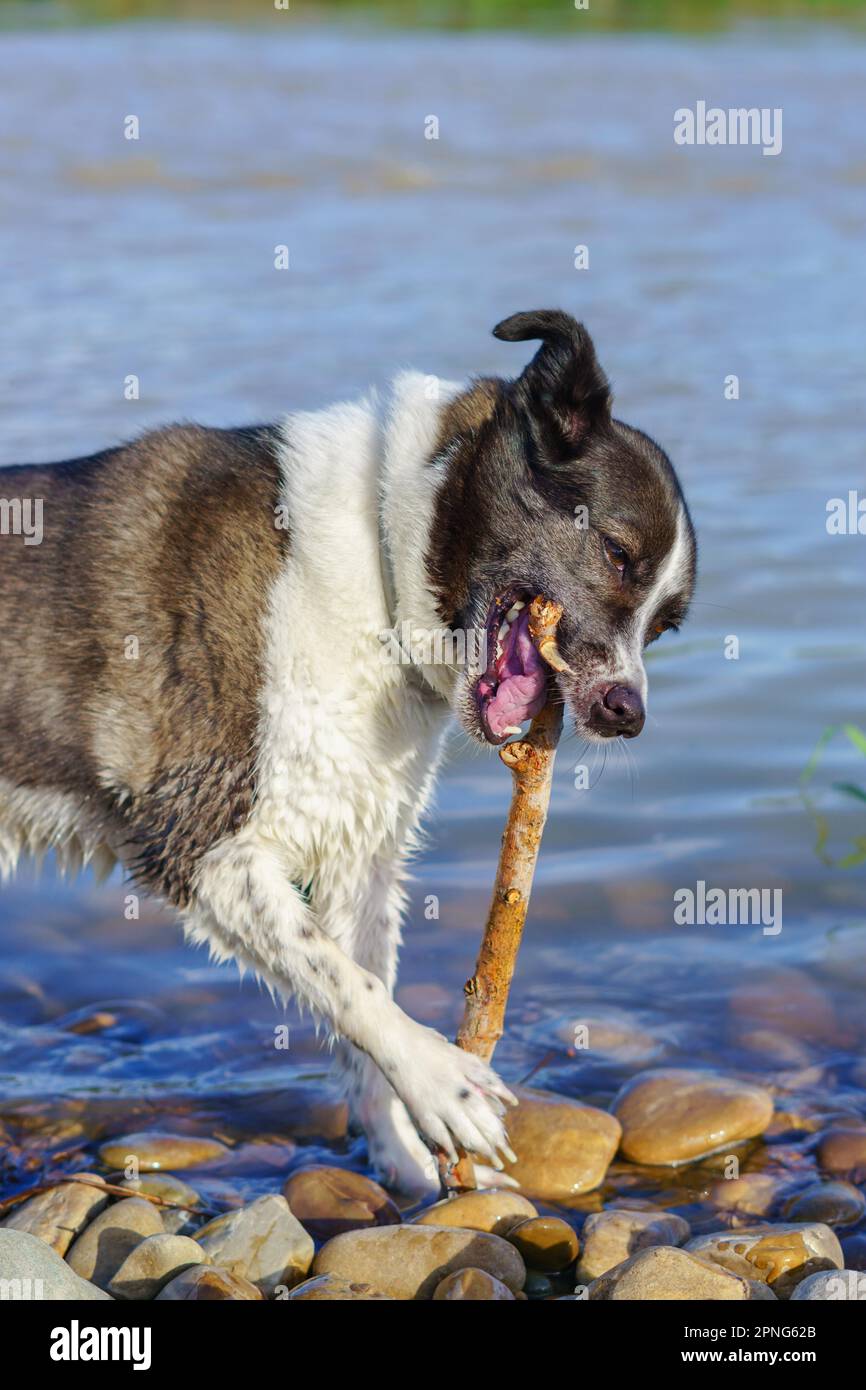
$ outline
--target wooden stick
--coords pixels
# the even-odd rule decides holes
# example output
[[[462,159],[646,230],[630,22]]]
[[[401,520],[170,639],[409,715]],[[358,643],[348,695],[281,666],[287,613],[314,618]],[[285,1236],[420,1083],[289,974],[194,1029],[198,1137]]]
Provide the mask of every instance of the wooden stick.
[[[505,1011],[527,913],[537,859],[549,804],[555,754],[562,727],[562,707],[558,700],[550,700],[532,722],[527,736],[503,746],[499,756],[512,773],[513,785],[512,799],[503,839],[491,902],[474,975],[466,984],[464,1015],[456,1038],[457,1045],[489,1061],[503,1032]]]
[[[490,906],[474,975],[465,985],[464,1015],[456,1038],[457,1045],[489,1061],[503,1032],[505,1012],[527,913],[537,859],[549,805],[555,757],[563,722],[562,700],[552,681],[547,702],[532,722],[526,737],[504,745],[499,756],[512,773],[513,789]],[[543,657],[557,670],[567,670],[556,646],[555,631],[562,614],[561,607],[539,597],[530,606],[530,633]],[[471,1161],[465,1155],[445,1179],[447,1186],[475,1187]]]
[[[131,1196],[140,1197],[155,1205],[168,1209],[189,1211],[198,1214],[218,1215],[222,1214],[218,1209],[202,1205],[194,1206],[161,1198],[155,1195],[129,1188],[125,1188],[107,1181],[98,1184],[85,1175],[69,1174],[39,1184],[0,1201],[0,1216],[4,1215],[8,1209],[33,1197],[56,1187],[76,1182],[96,1187],[100,1191],[126,1198]]]

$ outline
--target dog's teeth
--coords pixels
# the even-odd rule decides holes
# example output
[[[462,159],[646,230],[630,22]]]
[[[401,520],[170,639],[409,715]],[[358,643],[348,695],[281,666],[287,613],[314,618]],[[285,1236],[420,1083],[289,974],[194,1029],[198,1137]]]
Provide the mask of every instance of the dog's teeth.
[[[509,735],[517,734],[521,732],[521,726],[506,726],[502,731],[504,734]]]
[[[502,623],[498,633],[498,639],[499,643],[504,642],[509,633],[509,623],[507,620]]]
[[[525,606],[524,601],[515,601],[515,602],[505,617],[509,623],[514,621]]]

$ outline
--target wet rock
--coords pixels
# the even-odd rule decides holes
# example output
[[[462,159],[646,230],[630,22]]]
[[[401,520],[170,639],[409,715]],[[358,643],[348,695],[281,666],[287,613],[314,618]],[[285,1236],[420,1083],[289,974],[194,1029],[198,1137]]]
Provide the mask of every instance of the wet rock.
[[[834,1007],[830,996],[804,972],[796,969],[781,968],[749,978],[733,992],[730,1002],[731,1013],[745,1033],[761,1027],[799,1039],[829,1042],[836,1040],[838,1031]]]
[[[832,1182],[815,1182],[790,1200],[786,1206],[785,1215],[790,1222],[823,1222],[833,1227],[855,1225],[866,1213],[866,1198],[858,1188],[850,1183],[840,1180]]]
[[[283,1192],[293,1214],[316,1240],[324,1241],[345,1231],[400,1223],[401,1218],[399,1210],[383,1188],[368,1178],[355,1172],[327,1166],[317,1166],[301,1170],[291,1175],[284,1185]]]
[[[78,1178],[87,1178],[87,1182],[79,1181],[61,1184],[28,1200],[15,1208],[3,1223],[3,1229],[22,1231],[36,1236],[63,1256],[85,1225],[107,1205],[110,1196],[105,1192],[103,1179],[95,1174],[79,1174]]]
[[[690,1237],[690,1227],[685,1219],[673,1213],[651,1210],[636,1210],[624,1208],[610,1208],[602,1212],[590,1215],[584,1225],[581,1238],[582,1249],[575,1276],[579,1282],[586,1284],[624,1262],[641,1250],[656,1246],[680,1246]]]
[[[162,1232],[150,1236],[135,1246],[111,1279],[107,1289],[115,1298],[126,1300],[152,1300],[164,1285],[190,1267],[209,1262],[208,1257],[195,1240],[185,1236]]]
[[[428,1207],[415,1218],[412,1224],[440,1226],[451,1228],[475,1230],[505,1236],[517,1223],[538,1215],[536,1207],[523,1195],[508,1189],[478,1189],[447,1198]]]
[[[514,1301],[514,1294],[507,1286],[483,1269],[468,1267],[446,1276],[437,1286],[433,1295],[433,1301]]]
[[[199,1264],[188,1268],[164,1285],[156,1296],[156,1301],[261,1301],[263,1296],[259,1289],[247,1280],[220,1267]]]
[[[115,1170],[126,1168],[132,1158],[141,1172],[192,1168],[214,1163],[226,1158],[230,1151],[227,1146],[216,1140],[202,1137],[144,1131],[125,1135],[102,1144],[99,1150],[100,1159],[109,1168]]]
[[[866,1301],[866,1273],[847,1269],[823,1271],[812,1274],[799,1283],[791,1296],[791,1301]]]
[[[459,1230],[407,1224],[370,1230],[348,1232],[329,1241],[317,1254],[313,1264],[314,1274],[334,1274],[350,1280],[369,1283],[395,1299],[430,1299],[439,1283],[449,1274],[468,1267],[480,1268],[504,1283],[514,1292],[522,1289],[525,1279],[524,1261],[515,1248],[498,1235],[470,1230]]]
[[[572,1228],[561,1218],[550,1216],[538,1216],[521,1222],[508,1232],[508,1239],[518,1250],[530,1270],[546,1273],[555,1273],[564,1270],[576,1260],[579,1249],[578,1237]]]
[[[510,1143],[518,1162],[506,1166],[506,1173],[515,1178],[526,1195],[548,1201],[562,1201],[592,1190],[601,1184],[619,1143],[621,1126],[613,1116],[596,1108],[550,1092],[516,1088],[520,1104],[506,1117]]]
[[[836,1236],[828,1226],[820,1223],[778,1223],[709,1233],[693,1238],[686,1247],[688,1252],[696,1254],[748,1279],[759,1279],[770,1284],[779,1297],[788,1297],[795,1286],[810,1274],[826,1269],[841,1268],[843,1263],[841,1247]]]
[[[0,1227],[0,1274],[7,1283],[8,1297],[37,1301],[110,1301],[109,1295],[77,1275],[51,1246],[40,1238],[26,1231],[8,1229]]]
[[[752,1294],[747,1280],[673,1246],[656,1246],[639,1252],[593,1281],[587,1291],[588,1299],[595,1301],[619,1301],[630,1300],[673,1301],[677,1300],[748,1301]]]
[[[622,1154],[633,1162],[654,1165],[667,1165],[692,1160],[761,1133],[769,1123],[773,1112],[772,1096],[762,1088],[733,1078],[692,1070],[663,1069],[643,1073],[623,1086],[614,1103],[613,1111],[622,1126]]]
[[[750,1299],[760,1301],[778,1301],[776,1295],[770,1285],[760,1280],[748,1279],[746,1281],[750,1290]]]
[[[130,1196],[139,1193],[151,1195],[159,1198],[164,1202],[183,1204],[175,1209],[164,1207],[156,1207],[161,1220],[163,1231],[188,1234],[196,1216],[195,1208],[201,1205],[202,1199],[199,1193],[187,1183],[170,1173],[155,1172],[145,1174],[135,1179],[125,1179],[118,1185],[130,1191]]]
[[[820,1167],[829,1172],[846,1174],[859,1177],[866,1174],[866,1128],[840,1126],[829,1129],[822,1137],[818,1145],[817,1156]]]
[[[712,1183],[708,1192],[708,1200],[717,1208],[736,1213],[743,1218],[739,1224],[746,1224],[755,1218],[766,1216],[777,1203],[782,1184],[778,1178],[769,1173],[743,1173],[739,1178],[721,1179]]]
[[[389,1295],[382,1292],[367,1283],[355,1281],[332,1274],[323,1274],[308,1280],[294,1288],[287,1296],[287,1301],[393,1301]]]
[[[214,1263],[251,1281],[268,1297],[281,1287],[291,1288],[306,1276],[313,1258],[314,1246],[312,1238],[292,1213],[284,1196],[268,1195],[258,1199],[248,1205],[219,1217],[208,1223],[197,1233],[196,1239]]]
[[[114,1275],[135,1247],[148,1237],[164,1231],[158,1208],[142,1198],[131,1197],[114,1203],[103,1210],[85,1229],[72,1245],[67,1253],[67,1262],[76,1273],[105,1289]]]
[[[735,1045],[762,1063],[764,1067],[802,1069],[808,1067],[811,1061],[811,1055],[807,1046],[799,1040],[786,1034],[769,1029],[755,1029],[742,1034],[735,1033],[733,1041]]]
[[[587,1012],[557,1026],[555,1035],[575,1051],[581,1062],[623,1065],[646,1064],[658,1058],[664,1047],[662,1040],[637,1026],[626,1012],[614,1009]]]
[[[527,1270],[526,1279],[523,1292],[524,1296],[534,1300],[546,1299],[553,1296],[556,1288],[555,1281],[553,1276],[537,1270]]]

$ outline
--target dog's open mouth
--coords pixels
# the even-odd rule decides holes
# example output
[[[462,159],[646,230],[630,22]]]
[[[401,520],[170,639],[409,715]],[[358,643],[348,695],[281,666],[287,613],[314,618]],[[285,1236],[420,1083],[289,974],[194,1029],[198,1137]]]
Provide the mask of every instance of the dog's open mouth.
[[[494,599],[486,622],[488,667],[476,683],[476,697],[483,731],[489,742],[498,743],[520,730],[522,724],[536,715],[544,705],[547,693],[549,668],[537,649],[530,631],[530,594],[513,588]]]

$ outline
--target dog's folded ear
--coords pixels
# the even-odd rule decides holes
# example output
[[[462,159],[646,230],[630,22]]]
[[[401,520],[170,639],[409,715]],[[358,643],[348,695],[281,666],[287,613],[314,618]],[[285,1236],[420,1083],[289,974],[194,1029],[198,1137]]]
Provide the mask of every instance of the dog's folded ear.
[[[592,339],[583,325],[562,310],[534,310],[515,314],[499,323],[493,330],[494,337],[511,342],[541,339],[543,344],[516,383],[532,410],[543,415],[553,427],[564,455],[574,456],[579,453],[591,431],[610,419],[611,395],[609,383],[597,360]]]

